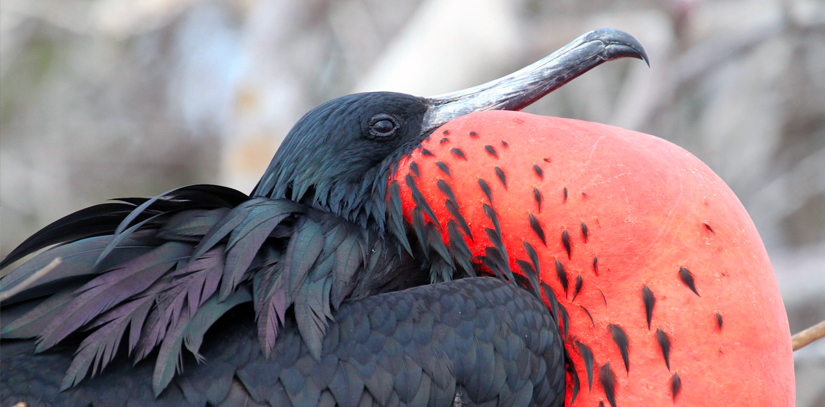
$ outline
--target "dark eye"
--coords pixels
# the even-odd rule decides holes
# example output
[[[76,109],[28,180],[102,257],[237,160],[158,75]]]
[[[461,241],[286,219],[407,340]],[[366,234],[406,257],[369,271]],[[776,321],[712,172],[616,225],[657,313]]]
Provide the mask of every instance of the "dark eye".
[[[395,134],[399,126],[396,119],[389,115],[384,114],[380,114],[373,117],[370,122],[369,128],[369,132],[373,139],[381,139],[389,137]]]

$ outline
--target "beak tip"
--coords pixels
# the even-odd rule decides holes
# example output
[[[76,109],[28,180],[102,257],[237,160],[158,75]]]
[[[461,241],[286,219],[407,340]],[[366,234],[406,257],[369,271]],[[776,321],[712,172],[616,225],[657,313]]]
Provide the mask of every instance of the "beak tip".
[[[641,51],[639,54],[636,58],[643,60],[646,64],[649,69],[650,67],[650,62],[648,57],[644,49],[641,49]]]
[[[645,49],[639,43],[640,48],[638,50],[639,55],[637,57],[645,62],[648,68],[650,67],[650,61]]]
[[[601,41],[605,46],[605,51],[604,55],[606,60],[611,60],[629,57],[636,58],[644,61],[649,67],[650,63],[646,51],[640,41],[630,34],[621,30],[610,28],[605,28],[592,31],[586,35],[586,39],[590,41]]]

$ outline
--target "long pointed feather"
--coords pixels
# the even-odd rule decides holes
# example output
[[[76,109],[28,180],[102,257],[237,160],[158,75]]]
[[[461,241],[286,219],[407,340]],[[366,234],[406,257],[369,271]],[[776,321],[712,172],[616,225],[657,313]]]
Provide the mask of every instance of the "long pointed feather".
[[[258,257],[259,262],[254,266],[253,279],[252,278],[255,312],[258,313],[262,309],[264,300],[271,286],[274,279],[281,275],[279,266],[281,266],[280,260],[282,256],[281,250],[270,247],[264,247],[265,253]]]
[[[119,224],[114,233],[116,235],[121,233],[147,209],[160,200],[172,198],[173,199],[182,199],[197,202],[199,207],[212,206],[235,206],[249,197],[233,189],[212,185],[201,184],[181,187],[170,190],[145,201],[136,208]]]
[[[285,287],[286,279],[282,273],[274,277],[260,303],[256,304],[257,336],[266,358],[269,358],[279,332],[280,326],[284,323],[286,310],[288,305]]]
[[[155,348],[178,323],[178,319],[182,312],[186,311],[190,315],[194,315],[200,305],[215,293],[222,274],[224,261],[222,245],[214,248],[198,259],[168,274],[168,280],[165,284],[165,289],[158,294],[155,307],[149,315],[137,341],[136,361],[142,360]],[[188,297],[188,308],[184,303]]]
[[[181,212],[174,215],[161,227],[157,237],[169,240],[190,240],[199,241],[204,236],[222,219],[229,213],[230,209],[226,208],[219,208],[211,210],[190,210]]]
[[[98,370],[102,371],[109,362],[114,358],[126,329],[131,325],[132,320],[143,320],[152,305],[151,301],[134,300],[117,308],[117,312],[109,316],[110,321],[96,330],[81,343],[75,356],[61,383],[61,391],[77,385],[87,374],[91,366],[93,377]]]
[[[135,219],[140,215],[155,202],[182,188],[176,188],[156,196],[147,200],[134,209],[131,213],[124,218],[115,230],[114,235],[118,235],[124,232]]]
[[[37,351],[41,351],[49,348],[102,313],[130,297],[141,292],[146,289],[179,261],[186,258],[191,251],[191,246],[181,243],[169,242],[148,253],[129,262],[119,269],[112,270],[97,277],[80,289],[79,294],[51,324],[38,340]]]
[[[205,335],[208,330],[222,315],[237,305],[251,301],[252,297],[250,292],[246,287],[237,291],[229,298],[221,302],[215,301],[215,297],[211,297],[208,301],[213,301],[208,303],[204,303],[189,323],[189,326],[185,333],[184,344],[189,351],[198,356]]]
[[[115,234],[104,250],[100,253],[93,266],[97,266],[121,243],[144,225],[160,217],[163,214],[157,214],[137,223],[124,231]]]
[[[202,301],[214,294],[216,288],[214,282],[207,285],[207,281],[219,280],[223,270],[224,257],[220,246],[209,251],[202,257],[173,272],[169,277],[173,279],[167,286],[165,290],[158,295],[157,305],[154,311],[159,313],[158,326],[163,329],[177,325],[179,316],[185,309],[190,316],[195,314]],[[163,339],[165,332],[161,332],[159,339]]]
[[[27,312],[3,326],[0,332],[1,337],[5,339],[13,339],[32,338],[38,336],[53,319],[58,311],[67,304],[74,298],[74,292],[78,285],[71,285],[65,289],[49,297]]]
[[[400,187],[397,180],[393,180],[389,188],[388,203],[389,209],[387,213],[389,230],[404,248],[410,256],[413,256],[413,252],[406,234],[406,229],[404,225],[403,206],[400,195]]]
[[[212,228],[196,246],[192,257],[196,259],[215,246],[219,242],[228,236],[235,228],[239,226],[252,210],[256,203],[268,199],[266,198],[255,198],[244,203],[234,208],[217,224]]]
[[[166,388],[173,378],[176,372],[181,370],[182,363],[181,358],[182,343],[186,342],[186,346],[193,354],[197,355],[205,333],[217,320],[229,310],[242,303],[251,301],[252,297],[247,289],[240,289],[232,294],[223,301],[218,301],[217,297],[212,297],[203,304],[195,315],[178,325],[163,342],[158,354],[152,379],[152,387],[156,397]]]
[[[233,189],[214,185],[193,185],[185,187],[178,188],[150,199],[142,198],[120,198],[108,203],[96,205],[70,214],[48,225],[24,241],[0,262],[0,269],[4,268],[23,257],[49,245],[107,234],[120,234],[132,223],[160,213],[185,209],[208,208],[232,208],[249,199],[249,196]]]
[[[296,319],[298,322],[298,330],[310,353],[316,360],[320,360],[321,353],[322,341],[328,327],[329,321],[333,319],[329,307],[329,297],[331,284],[330,280],[325,279],[307,283],[301,290],[295,301],[294,307]]]
[[[270,219],[260,225],[260,228],[249,234],[247,239],[236,245],[228,251],[226,265],[222,277],[219,298],[223,300],[243,281],[246,274],[255,257],[258,253],[263,243],[279,221],[278,219]]]
[[[298,225],[296,230],[288,245],[284,259],[284,267],[282,272],[286,274],[288,281],[288,287],[291,292],[298,290],[307,276],[307,274],[322,252],[324,244],[323,232],[319,224],[307,218],[302,218]]]
[[[222,280],[220,294],[221,299],[226,298],[243,279],[243,275],[247,272],[250,265],[265,241],[276,227],[287,217],[296,211],[301,211],[303,207],[293,203],[288,203],[283,200],[265,200],[250,211],[245,219],[231,232],[227,246],[228,250],[226,266]]]
[[[115,252],[118,256],[110,256],[109,260],[105,261],[97,268],[93,267],[94,262],[111,239],[111,236],[100,236],[86,239],[51,248],[39,254],[13,270],[0,281],[0,292],[4,293],[12,289],[48,264],[56,258],[61,258],[61,263],[48,273],[40,277],[25,290],[3,301],[4,306],[28,299],[52,293],[62,288],[62,284],[57,284],[68,280],[80,278],[90,278],[98,274],[107,267],[115,266],[120,260],[136,257],[149,251],[153,248],[140,241],[145,236],[132,236],[136,239],[127,239]],[[40,288],[47,285],[52,286],[55,290],[43,292]]]
[[[362,267],[364,260],[362,254],[363,251],[359,242],[357,234],[350,234],[336,249],[334,255],[334,267],[330,301],[336,310],[344,300],[352,291],[355,285],[354,276],[357,270]]]
[[[91,238],[76,242],[55,247],[34,257],[16,268],[0,280],[0,291],[4,291],[16,285],[27,278],[36,271],[43,268],[56,258],[60,257],[63,263],[68,264],[69,259],[73,257],[81,257],[81,262],[85,254],[95,250],[102,250],[108,243],[111,239],[111,236],[100,236]],[[100,251],[93,254],[96,257]]]
[[[304,206],[288,200],[262,200],[250,205],[252,210],[231,233],[227,247],[230,248],[239,241],[258,228],[260,224],[272,219],[278,219],[282,220],[293,213],[299,213],[304,211]]]
[[[53,244],[73,241],[79,239],[112,233],[123,218],[134,209],[135,205],[127,203],[104,203],[80,210],[51,223],[28,238],[12,251],[0,264],[0,269],[4,268],[19,259],[38,250]]]

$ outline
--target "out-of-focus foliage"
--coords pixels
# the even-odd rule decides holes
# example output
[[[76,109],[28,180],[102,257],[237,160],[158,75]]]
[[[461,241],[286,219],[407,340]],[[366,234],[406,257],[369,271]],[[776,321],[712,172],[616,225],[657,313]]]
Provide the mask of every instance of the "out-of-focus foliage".
[[[396,90],[427,96],[455,90],[506,74],[541,57],[589,29],[614,26],[636,35],[649,50],[651,69],[636,61],[619,61],[596,69],[529,108],[529,112],[603,122],[658,135],[685,147],[710,165],[735,191],[753,218],[773,259],[794,332],[825,318],[825,6],[821,0],[671,0],[667,1],[409,0],[388,2],[377,0],[209,0],[4,0],[0,5],[0,204],[2,254],[38,228],[71,211],[117,196],[150,196],[184,184],[210,182],[250,190],[290,126],[309,108],[333,97],[361,90]],[[825,344],[818,343],[797,353],[798,406],[825,406]]]

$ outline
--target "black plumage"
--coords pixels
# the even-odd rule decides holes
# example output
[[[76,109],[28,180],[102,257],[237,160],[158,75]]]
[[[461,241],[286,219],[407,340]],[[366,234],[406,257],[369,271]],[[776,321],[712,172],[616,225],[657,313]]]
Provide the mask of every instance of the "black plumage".
[[[438,179],[437,186],[447,199],[445,201],[445,205],[452,218],[457,222],[461,229],[467,237],[473,240],[472,233],[466,220],[462,214],[456,197],[450,185],[444,179]]]
[[[616,402],[615,398],[616,390],[616,378],[614,372],[610,366],[610,362],[606,362],[601,368],[599,374],[599,380],[603,388],[608,401],[612,407],[616,407]]]
[[[568,279],[566,271],[564,267],[560,261],[556,260],[555,265],[556,275],[559,280],[566,295],[568,291]]]
[[[574,293],[573,297],[571,301],[574,301],[580,292],[583,286],[583,278],[581,274],[578,274],[576,278],[575,284],[574,287]]]
[[[561,238],[563,245],[568,256],[568,259],[571,259],[571,244],[569,236],[569,234],[565,228],[562,233]]]
[[[461,159],[466,161],[467,159],[466,155],[465,154],[461,149],[457,148],[452,148],[450,151],[453,155]]]
[[[608,324],[608,328],[610,329],[612,339],[619,349],[626,369],[626,372],[629,376],[629,340],[627,335],[623,329],[619,326],[614,324]]]
[[[533,165],[533,169],[536,174],[539,178],[539,179],[543,181],[544,177],[543,170],[537,165]]]
[[[197,344],[199,355],[209,362],[197,365],[191,356],[184,357],[186,372],[173,378],[160,398],[155,399],[152,390],[153,364],[146,360],[132,367],[125,363],[114,366],[105,373],[60,392],[60,381],[73,359],[71,348],[63,347],[30,358],[31,342],[3,342],[3,382],[0,399],[4,406],[23,401],[29,406],[51,405],[72,406],[156,405],[161,406],[248,405],[298,406],[327,405],[355,406],[359,403],[425,405],[451,405],[458,394],[464,404],[489,403],[511,406],[562,406],[565,398],[565,356],[558,331],[543,302],[532,296],[520,296],[521,287],[493,278],[478,278],[413,288],[396,293],[384,294],[342,304],[324,336],[320,357],[313,357],[297,328],[295,318],[288,317],[270,359],[264,358],[254,321],[244,316],[251,311],[252,293],[242,288],[226,300],[229,311]]]
[[[458,202],[458,201],[451,187],[447,182],[442,179],[437,179],[437,186],[442,193],[444,194],[447,199],[454,202]]]
[[[419,165],[418,166],[417,162],[414,161],[410,163],[409,168],[412,173],[413,173],[420,179],[421,177]]]
[[[595,322],[589,310],[585,307],[580,305],[579,307],[583,310],[588,317],[591,322],[591,327],[595,327]]]
[[[567,372],[571,380],[571,387],[570,394],[571,398],[570,405],[571,407],[575,401],[578,394],[580,390],[580,382],[577,371],[573,363],[568,360],[568,365]]]
[[[478,181],[480,188],[487,198],[490,205],[492,205],[492,193],[488,183],[483,179],[479,177]]]
[[[671,342],[669,336],[665,332],[658,328],[656,334],[658,344],[659,344],[667,369],[670,370],[669,359],[671,346]]]
[[[648,286],[644,284],[642,292],[642,297],[645,309],[645,314],[648,328],[650,331],[652,316],[656,301],[655,296]]]
[[[421,191],[419,189],[414,178],[410,173],[405,178],[406,186],[410,189],[414,201],[417,208],[420,208],[428,217],[430,222],[434,223],[441,230],[441,224],[434,212]]]
[[[445,205],[448,211],[453,218],[457,222],[461,229],[467,237],[473,240],[473,237],[468,224],[461,213],[458,205],[452,200],[446,200]]]
[[[689,270],[684,267],[680,267],[678,274],[680,280],[692,291],[698,296],[700,296],[698,292],[695,284],[695,280],[693,274]]]
[[[530,226],[533,231],[546,247],[546,240],[544,232],[542,227],[537,218],[531,212],[528,216]]]
[[[557,304],[559,313],[558,318],[561,324],[563,334],[564,342],[568,342],[569,332],[569,314],[564,306],[560,304]]]
[[[491,156],[495,158],[499,158],[497,152],[493,146],[489,145],[485,145],[484,147],[486,152]]]
[[[588,377],[588,390],[592,390],[593,374],[594,358],[591,349],[585,344],[576,340],[576,344],[585,364],[585,369],[587,373]]]
[[[440,170],[449,177],[451,178],[452,177],[448,166],[444,162],[440,161],[439,160],[436,164],[439,169]]]
[[[506,190],[507,186],[507,183],[506,176],[504,172],[500,167],[496,166],[494,168],[497,177],[501,183],[505,188]]]
[[[463,235],[459,232],[459,228],[454,220],[448,220],[449,252],[452,254],[458,254],[453,257],[456,264],[466,275],[474,277],[477,276],[475,263],[473,261],[474,257]]]
[[[674,403],[681,390],[681,386],[682,386],[680,377],[679,377],[678,373],[674,373],[671,378],[670,383],[671,381],[671,392]]]

